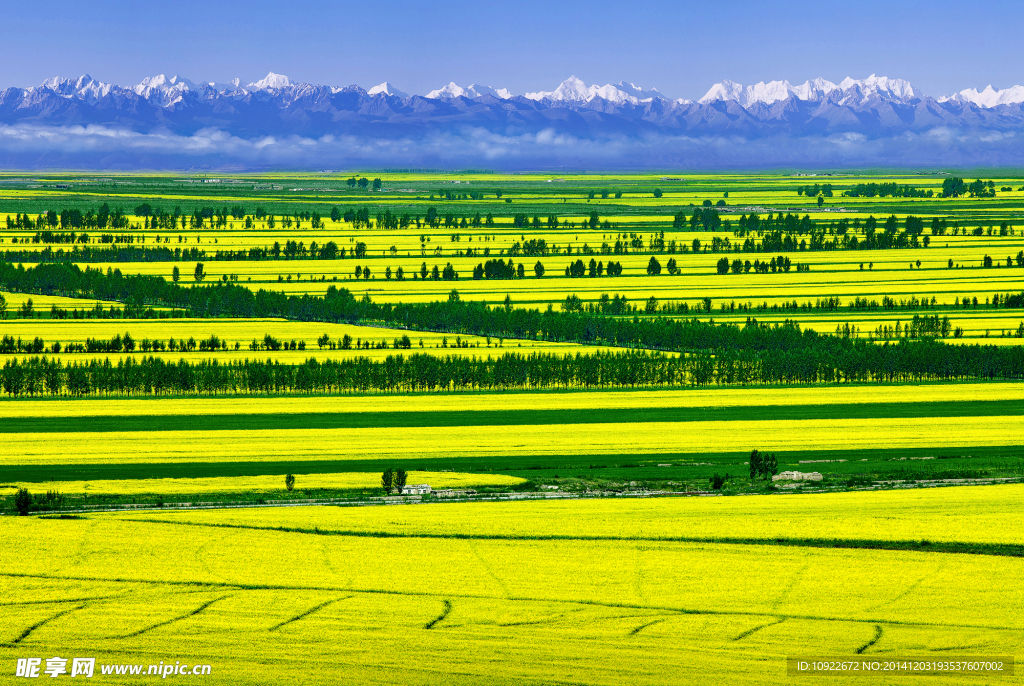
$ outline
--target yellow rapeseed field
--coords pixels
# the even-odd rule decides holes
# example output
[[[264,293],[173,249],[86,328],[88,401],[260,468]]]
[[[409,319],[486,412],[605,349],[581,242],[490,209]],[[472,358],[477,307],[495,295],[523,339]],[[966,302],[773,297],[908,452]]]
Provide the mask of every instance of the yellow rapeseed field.
[[[318,397],[314,403],[303,397],[113,399],[45,400],[22,399],[3,403],[5,417],[147,416],[228,414],[317,413],[460,411],[596,409],[738,407],[852,404],[906,402],[1006,401],[1024,399],[1024,383],[1016,382],[908,384],[772,388],[696,388],[673,390],[543,392],[487,394],[417,394],[388,396]]]
[[[1019,582],[1024,563],[1016,557],[674,542],[642,539],[595,541],[577,538],[606,529],[616,513],[605,510],[592,525],[585,502],[581,511],[569,513],[573,538],[562,540],[494,539],[486,534],[520,518],[540,526],[514,525],[508,531],[522,535],[550,533],[551,503],[516,504],[517,512],[454,504],[391,508],[309,508],[322,530],[305,533],[272,530],[287,523],[288,511],[249,510],[90,516],[79,520],[2,518],[2,537],[20,544],[0,548],[0,591],[4,600],[0,636],[8,659],[43,655],[95,656],[99,663],[156,663],[160,660],[210,664],[217,684],[308,684],[310,677],[406,684],[576,683],[613,685],[698,683],[763,684],[785,680],[785,655],[862,655],[881,659],[899,656],[1020,655],[1024,624],[1017,609],[1024,599]],[[623,527],[636,530],[641,517],[655,529],[678,522],[676,501],[657,500]],[[822,501],[818,514],[880,509],[876,493],[857,493],[845,504]],[[745,510],[717,510],[718,534],[734,531],[768,513]],[[331,533],[361,526],[384,535],[366,537]],[[936,535],[941,520],[919,520],[922,535]],[[476,538],[422,537],[431,531],[480,535]],[[718,508],[720,499],[699,499],[690,508]],[[929,683],[962,684],[962,678],[933,677]],[[991,678],[984,683],[1015,683]]]
[[[35,492],[54,490],[66,495],[179,495],[184,496],[200,494],[280,491],[284,490],[285,474],[275,475],[185,478],[26,482],[0,485],[0,494],[6,488],[11,489],[23,487]],[[477,474],[446,472],[408,471],[408,484],[428,483],[434,488],[463,488],[477,486],[507,486],[525,482],[522,478],[498,474]],[[297,474],[295,485],[297,498],[303,489],[376,489],[380,487],[380,474],[366,472]]]
[[[898,419],[834,419],[680,422],[652,422],[502,426],[407,427],[384,431],[379,428],[163,431],[159,432],[106,432],[100,441],[95,433],[68,432],[55,439],[51,433],[19,433],[6,436],[6,454],[0,458],[0,465],[87,464],[312,460],[362,460],[393,456],[428,458],[492,455],[514,460],[517,456],[588,454],[641,454],[653,452],[714,453],[749,450],[751,445],[769,445],[779,451],[885,448],[893,450],[935,446],[940,436],[942,445],[951,448],[1016,445],[1024,431],[1024,416],[902,418]]]
[[[444,515],[439,517],[433,507],[411,507],[390,511],[385,518],[373,508],[352,509],[340,517],[331,508],[307,507],[267,510],[256,514],[251,511],[171,513],[163,520],[202,523],[230,523],[240,525],[386,533],[397,530],[406,534],[550,537],[572,538],[584,535],[600,539],[774,539],[778,538],[895,541],[918,541],[1011,544],[1024,544],[1024,514],[1020,507],[1024,484],[836,493],[780,497],[714,497],[653,499],[611,498],[571,501],[468,503],[443,508]],[[153,517],[145,512],[118,516],[130,519]]]

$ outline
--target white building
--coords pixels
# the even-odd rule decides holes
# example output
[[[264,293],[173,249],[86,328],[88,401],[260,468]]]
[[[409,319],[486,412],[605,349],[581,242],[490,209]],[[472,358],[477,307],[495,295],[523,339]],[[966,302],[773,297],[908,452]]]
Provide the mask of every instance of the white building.
[[[430,494],[432,491],[429,484],[420,484],[416,485],[406,485],[401,490],[401,495],[421,495]]]

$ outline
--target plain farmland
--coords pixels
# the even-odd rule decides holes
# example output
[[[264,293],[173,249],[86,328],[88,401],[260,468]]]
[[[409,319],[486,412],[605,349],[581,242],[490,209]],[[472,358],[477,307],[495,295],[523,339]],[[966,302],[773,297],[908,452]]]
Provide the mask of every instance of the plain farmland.
[[[354,189],[342,175],[10,175],[0,186],[0,274],[7,307],[0,334],[22,342],[0,356],[5,396],[0,434],[0,507],[13,514],[16,489],[28,488],[37,517],[0,517],[0,577],[0,649],[10,658],[77,653],[116,663],[185,660],[213,664],[217,683],[308,683],[311,664],[360,683],[582,683],[779,683],[787,654],[901,656],[1020,655],[1021,484],[925,488],[1021,480],[1024,475],[1024,371],[1011,366],[940,377],[901,361],[900,351],[950,351],[981,362],[1020,347],[1024,176],[997,175],[995,197],[939,197],[946,175],[881,173],[811,177],[782,175],[381,174],[382,192]],[[83,366],[112,378],[153,358],[183,379],[202,362],[265,364],[292,371],[335,363],[387,370],[420,353],[434,365],[549,353],[557,367],[614,354],[655,363],[740,360],[761,369],[791,351],[750,345],[746,332],[781,337],[796,321],[805,357],[828,361],[829,350],[886,350],[896,371],[853,382],[833,375],[766,382],[695,376],[665,384],[577,377],[528,391],[530,384],[390,385],[217,387],[82,385]],[[253,504],[265,500],[328,498],[377,503],[384,469],[402,469],[437,488],[574,496],[559,501],[440,503],[379,507],[277,507],[171,511],[163,503]],[[580,323],[581,336],[499,335],[458,324],[452,303],[481,304],[499,319],[535,310]],[[737,334],[719,347],[667,347],[589,335],[601,325],[667,327],[696,320]],[[237,316],[227,305],[191,312],[182,293],[253,294],[287,305],[267,317]],[[345,306],[402,306],[406,318],[330,317],[312,307],[333,287],[352,292]],[[774,471],[819,472],[822,481],[781,481],[749,472],[752,449],[775,457]],[[843,197],[863,183],[896,183],[933,197]],[[120,287],[134,274],[162,278],[175,303]],[[214,335],[226,348],[142,350],[141,341],[207,341]],[[516,278],[473,279],[474,267],[499,258]],[[896,247],[851,248],[869,241],[869,217]],[[622,276],[589,275],[590,261],[621,264]],[[99,271],[67,288],[65,264]],[[784,250],[755,249],[780,231],[792,240]],[[648,498],[659,491],[735,497]],[[92,507],[145,507],[143,512],[99,514]],[[813,184],[832,184],[832,196],[798,193]],[[740,261],[740,273],[717,273],[722,258]],[[121,219],[96,223],[103,204]],[[773,258],[777,269],[744,268]],[[69,353],[91,341],[108,347]],[[578,260],[584,275],[564,274]]]
[[[6,547],[0,556],[5,603],[1,639],[10,657],[86,650],[101,663],[147,663],[168,658],[212,665],[217,683],[306,683],[310,667],[343,669],[347,679],[388,683],[548,683],[570,681],[600,684],[675,683],[713,678],[739,684],[777,683],[784,679],[784,659],[795,647],[814,655],[860,655],[878,659],[926,655],[948,658],[966,651],[1006,656],[1019,652],[1024,628],[1014,608],[1020,603],[1020,558],[998,552],[1000,544],[1017,541],[1007,523],[1020,487],[979,488],[769,499],[767,510],[754,500],[710,498],[685,501],[465,504],[355,510],[328,508],[94,515],[81,519],[0,519],[5,534],[38,553],[25,557]],[[982,555],[900,548],[909,537],[973,545]],[[937,683],[963,683],[959,677],[931,677]],[[987,677],[986,683],[1013,683],[1013,678]],[[680,541],[679,531],[707,540]],[[749,526],[767,517],[778,520],[765,526]]]

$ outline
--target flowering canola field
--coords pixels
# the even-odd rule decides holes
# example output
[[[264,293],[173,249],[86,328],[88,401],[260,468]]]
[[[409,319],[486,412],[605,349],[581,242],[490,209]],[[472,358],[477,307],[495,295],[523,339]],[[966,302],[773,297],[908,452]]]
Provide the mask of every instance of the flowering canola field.
[[[82,520],[0,518],[0,533],[20,545],[0,548],[0,594],[4,600],[0,636],[5,662],[32,656],[93,656],[100,663],[210,663],[216,684],[337,682],[490,684],[497,683],[579,684],[778,683],[785,680],[785,655],[944,656],[965,654],[1020,655],[1024,652],[1024,621],[1021,617],[1023,560],[1008,556],[753,545],[659,540],[656,534],[694,532],[715,536],[750,530],[850,534],[860,537],[953,536],[1001,541],[1016,519],[1001,528],[994,523],[1016,509],[1020,488],[989,487],[913,493],[867,493],[791,498],[668,500],[609,504],[599,501],[500,504],[486,509],[470,504],[440,504],[398,508],[287,508],[90,516]],[[880,521],[887,509],[897,513],[891,532]],[[862,531],[856,524],[872,512],[879,522]],[[593,541],[585,536],[611,532],[619,539]],[[962,678],[933,677],[932,684],[962,683]],[[298,523],[318,527],[291,531],[274,529]],[[1016,683],[990,677],[985,683]],[[951,532],[945,522],[963,522]]]
[[[948,448],[1016,445],[1024,432],[1024,415],[974,417],[934,417],[890,419],[827,419],[687,422],[647,422],[526,426],[452,426],[406,427],[398,431],[382,431],[376,428],[167,431],[143,433],[111,431],[101,440],[89,432],[63,434],[56,443],[50,433],[19,433],[4,437],[9,451],[0,458],[0,465],[171,463],[175,462],[206,463],[239,461],[324,460],[361,460],[398,456],[432,459],[489,455],[509,457],[582,453],[593,456],[653,452],[654,447],[677,453],[710,453],[743,451],[753,445],[770,445],[781,451],[924,448],[940,443]]]

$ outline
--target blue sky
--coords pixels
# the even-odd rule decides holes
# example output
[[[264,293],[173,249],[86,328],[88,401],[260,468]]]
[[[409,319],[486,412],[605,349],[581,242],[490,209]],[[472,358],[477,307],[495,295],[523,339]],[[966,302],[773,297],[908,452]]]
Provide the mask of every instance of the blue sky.
[[[1018,36],[1024,21],[1024,3],[995,1],[976,6],[959,2],[902,0],[846,2],[644,2],[563,1],[331,2],[293,1],[119,2],[50,0],[45,3],[5,3],[0,87],[34,85],[49,77],[85,74],[127,86],[149,75],[177,73],[197,81],[256,80],[272,70],[300,81],[369,87],[387,79],[405,91],[423,93],[453,80],[464,86],[476,82],[520,92],[551,89],[571,74],[598,84],[626,79],[676,97],[700,98],[710,85],[727,78],[743,83],[781,79],[799,82],[819,76],[835,81],[875,74],[908,79],[925,93],[937,96],[970,87],[1006,87],[1024,82],[1024,43]]]

